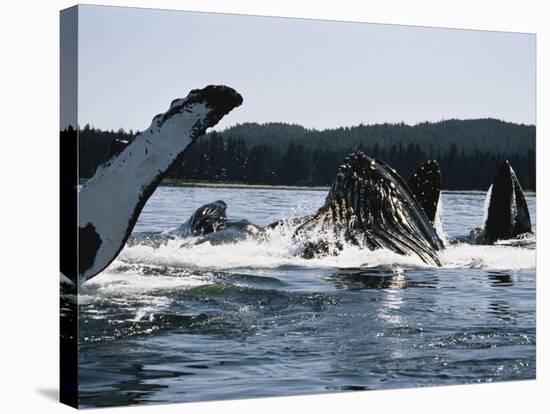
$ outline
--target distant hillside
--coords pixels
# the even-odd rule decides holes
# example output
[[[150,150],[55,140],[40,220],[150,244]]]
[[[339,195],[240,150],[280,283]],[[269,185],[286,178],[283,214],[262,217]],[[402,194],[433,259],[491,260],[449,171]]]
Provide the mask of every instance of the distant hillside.
[[[425,122],[412,126],[404,124],[385,124],[363,125],[318,131],[305,128],[301,126],[281,123],[269,123],[265,124],[247,123],[234,126],[219,133],[222,138],[242,139],[247,147],[266,143],[275,147],[285,147],[291,142],[303,145],[307,148],[340,149],[354,148],[359,146],[370,147],[377,145],[381,148],[389,148],[393,145],[416,143],[426,152],[438,155],[446,151],[453,145],[468,154],[475,151],[511,154],[522,153],[535,148],[535,126],[511,123],[489,118],[485,119],[459,120],[453,119],[433,123]]]
[[[184,163],[175,166],[170,173],[171,178],[255,184],[312,185],[331,185],[338,166],[351,151],[360,149],[370,156],[381,159],[396,169],[403,177],[407,177],[426,159],[438,159],[442,169],[442,187],[451,190],[487,190],[500,164],[505,159],[509,159],[524,189],[536,190],[535,127],[510,123],[492,119],[471,120],[450,120],[433,123],[423,123],[412,126],[401,124],[364,125],[320,131],[307,129],[301,126],[281,123],[258,124],[252,123],[240,124],[220,132],[210,132],[187,151]],[[79,133],[79,168],[81,177],[91,177],[99,165],[121,150],[136,137],[136,133],[123,131],[100,131],[87,125]]]

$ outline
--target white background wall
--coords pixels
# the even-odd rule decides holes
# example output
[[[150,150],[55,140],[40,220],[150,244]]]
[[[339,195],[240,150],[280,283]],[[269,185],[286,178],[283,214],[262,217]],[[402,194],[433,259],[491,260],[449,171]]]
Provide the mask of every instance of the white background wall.
[[[68,1],[12,1],[0,4],[0,100],[1,104],[0,149],[0,255],[1,259],[0,276],[0,410],[5,413],[20,412],[70,412],[70,408],[57,404],[58,368],[58,129],[59,122],[58,11],[75,3]],[[106,1],[101,4],[297,17],[512,31],[536,32],[538,53],[537,152],[538,160],[537,229],[538,249],[537,288],[537,381],[386,391],[360,392],[298,397],[168,405],[123,409],[105,409],[100,412],[171,413],[191,412],[198,413],[270,413],[312,411],[323,413],[384,412],[460,413],[469,412],[510,413],[535,413],[549,407],[548,305],[544,303],[550,300],[548,289],[548,221],[545,216],[549,209],[546,180],[550,168],[545,158],[549,155],[544,138],[544,127],[548,125],[548,108],[544,109],[544,98],[549,96],[548,83],[541,78],[550,72],[548,65],[550,54],[549,12],[545,10],[544,1],[440,0],[389,0],[372,3],[366,1],[252,0],[217,1],[213,0],[174,0]]]

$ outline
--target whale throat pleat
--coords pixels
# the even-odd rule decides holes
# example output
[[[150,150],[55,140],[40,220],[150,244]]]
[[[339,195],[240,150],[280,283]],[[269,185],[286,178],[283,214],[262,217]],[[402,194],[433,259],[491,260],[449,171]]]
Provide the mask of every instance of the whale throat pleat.
[[[443,245],[426,215],[405,182],[397,173],[381,161],[372,159],[357,151],[348,157],[340,167],[325,203],[317,212],[296,230],[294,238],[306,240],[313,234],[325,234],[337,239],[371,249],[386,248],[401,254],[416,255],[428,264],[441,265],[436,251],[443,249]]]

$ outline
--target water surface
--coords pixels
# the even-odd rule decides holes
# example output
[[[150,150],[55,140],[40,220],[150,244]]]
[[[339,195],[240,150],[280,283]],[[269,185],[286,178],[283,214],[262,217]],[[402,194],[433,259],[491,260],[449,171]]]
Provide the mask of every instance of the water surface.
[[[522,247],[505,245],[491,246],[449,245],[442,255],[443,268],[428,267],[414,257],[403,257],[388,251],[370,252],[347,246],[340,256],[311,260],[297,258],[288,234],[278,232],[266,243],[247,241],[232,245],[214,246],[204,244],[183,248],[178,240],[156,249],[144,246],[125,248],[117,260],[105,271],[85,284],[81,289],[79,311],[79,355],[80,405],[86,407],[190,401],[315,393],[348,390],[381,389],[512,380],[535,378],[535,242]],[[307,215],[323,203],[327,191],[258,189],[160,187],[148,202],[133,233],[169,230],[186,221],[198,206],[221,198],[227,203],[229,218],[246,218],[262,226],[281,218]],[[463,236],[483,221],[484,194],[442,194],[442,229],[450,237]],[[535,196],[527,197],[533,224],[535,220]]]

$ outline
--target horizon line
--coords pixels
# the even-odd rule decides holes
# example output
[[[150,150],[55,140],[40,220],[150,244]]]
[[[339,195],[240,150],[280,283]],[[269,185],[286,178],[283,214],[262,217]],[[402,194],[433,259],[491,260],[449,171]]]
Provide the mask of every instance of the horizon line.
[[[414,127],[423,124],[435,124],[452,121],[475,121],[490,120],[519,126],[532,127],[536,127],[536,123],[530,123],[509,121],[504,119],[492,117],[479,117],[477,118],[446,118],[436,121],[419,121],[415,123],[408,123],[403,121],[397,122],[385,122],[361,123],[353,125],[344,125],[336,127],[329,127],[321,129],[314,127],[307,127],[301,124],[297,123],[282,121],[268,121],[264,122],[250,121],[240,122],[224,127],[220,130],[215,130],[216,126],[210,128],[207,133],[214,132],[221,133],[238,126],[249,124],[255,124],[260,126],[264,126],[274,124],[284,124],[290,126],[297,126],[309,131],[321,132],[338,130],[344,128],[370,127],[374,126],[387,125],[395,126],[402,125],[410,127]],[[100,127],[95,127],[91,122],[86,122],[82,128],[77,124],[76,130],[81,130],[88,126],[92,129],[107,132],[116,132],[122,130],[125,132],[131,131],[135,133],[139,133],[144,131],[132,128],[126,129],[122,126],[116,129],[112,128],[104,129]],[[71,124],[59,129],[62,131],[67,130],[69,126],[75,129]]]

